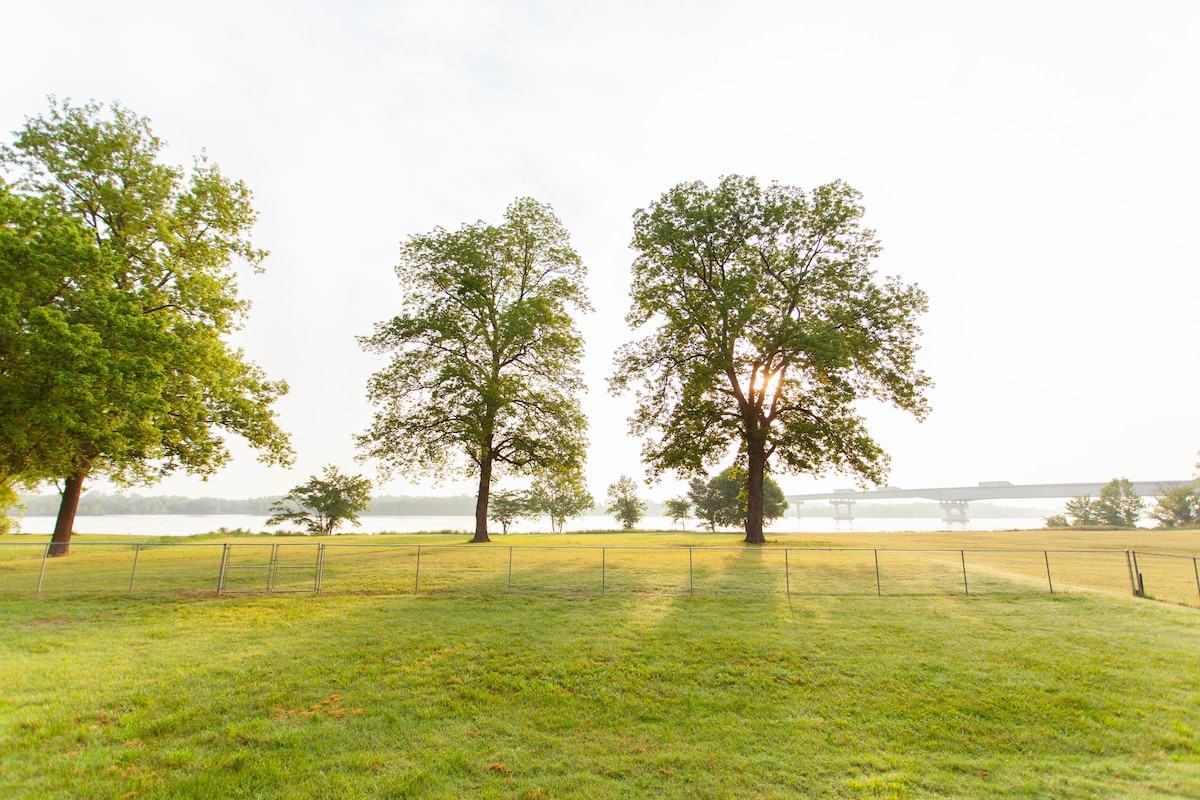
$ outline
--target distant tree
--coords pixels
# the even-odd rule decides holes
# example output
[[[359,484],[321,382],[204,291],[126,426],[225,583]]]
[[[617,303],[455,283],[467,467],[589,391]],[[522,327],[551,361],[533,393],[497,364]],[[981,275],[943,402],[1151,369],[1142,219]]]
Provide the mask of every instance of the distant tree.
[[[608,507],[605,512],[612,515],[621,523],[623,529],[632,529],[643,517],[647,509],[647,504],[637,497],[637,484],[632,477],[622,475],[616,483],[609,485],[607,492]]]
[[[478,481],[474,542],[488,542],[490,486],[500,467],[517,476],[581,470],[586,450],[586,422],[577,401],[584,388],[578,367],[584,345],[570,312],[590,310],[584,286],[586,270],[550,207],[526,198],[511,203],[500,226],[477,223],[450,233],[442,228],[407,239],[396,272],[406,292],[402,314],[375,326],[374,334],[359,341],[368,352],[391,355],[390,363],[370,378],[367,397],[377,407],[370,429],[356,439],[364,457],[379,459],[385,471],[423,477],[473,472]]]
[[[358,513],[366,509],[370,501],[371,481],[361,476],[344,475],[331,465],[324,468],[323,477],[313,476],[308,482],[294,488],[272,506],[272,515],[265,524],[274,526],[288,522],[301,523],[309,533],[331,535],[344,523],[358,524]]]
[[[688,498],[696,510],[696,515],[709,530],[713,531],[718,527],[744,527],[746,520],[748,497],[748,476],[744,467],[736,464],[728,467],[711,479],[694,478],[689,485]],[[763,484],[763,516],[766,524],[786,514],[787,502],[779,485],[769,476],[765,476]]]
[[[1065,515],[1061,514],[1054,514],[1045,518],[1045,524],[1047,528],[1057,529],[1058,528],[1065,528],[1069,526],[1069,523]]]
[[[1100,495],[1096,505],[1096,510],[1103,524],[1123,528],[1135,527],[1144,508],[1144,501],[1136,492],[1131,481],[1126,478],[1120,478],[1111,481],[1101,488]]]
[[[769,460],[786,472],[817,474],[829,469],[850,471],[865,481],[883,482],[888,457],[868,433],[854,404],[870,397],[924,418],[929,379],[916,365],[918,317],[928,307],[924,291],[893,278],[879,281],[870,265],[881,249],[873,231],[862,226],[861,194],[839,180],[809,192],[775,183],[762,188],[754,179],[728,175],[713,189],[700,182],[679,184],[634,217],[633,248],[636,252],[628,322],[631,327],[651,326],[649,336],[619,349],[610,388],[618,394],[637,386],[631,432],[644,438],[643,457],[653,477],[666,470],[692,476],[724,457],[735,442],[747,468],[746,543],[764,543],[764,484]]]
[[[689,481],[687,497],[696,512],[696,516],[702,525],[711,532],[715,531],[717,524],[717,517],[723,502],[721,496],[710,484],[706,477],[694,477]]]
[[[502,524],[502,533],[507,534],[511,525],[520,519],[531,516],[533,512],[530,494],[526,492],[514,491],[496,491],[491,494],[489,509],[489,518],[493,521]]]
[[[581,473],[573,471],[560,471],[540,479],[533,490],[531,497],[531,508],[537,514],[546,513],[550,518],[553,533],[562,533],[566,519],[580,516],[592,509],[595,503],[593,498],[584,485]]]
[[[724,527],[743,527],[746,521],[747,509],[747,488],[748,476],[745,468],[735,464],[725,469],[710,481],[710,488],[719,501],[714,517],[717,525]],[[766,524],[783,516],[787,509],[787,502],[781,488],[770,476],[765,476],[763,484],[763,519]]]
[[[691,516],[690,512],[691,502],[685,497],[668,499],[665,504],[665,515],[672,520],[673,525],[685,525],[687,520]]]
[[[1065,507],[1065,514],[1072,526],[1094,526],[1102,524],[1102,519],[1099,512],[1097,501],[1091,499],[1089,495],[1080,495],[1067,500]]]
[[[288,387],[270,380],[225,338],[240,326],[249,305],[236,294],[239,265],[259,269],[265,255],[248,237],[256,216],[247,186],[228,179],[202,156],[189,171],[159,162],[163,143],[152,133],[149,121],[118,105],[60,103],[52,99],[49,115],[28,119],[11,146],[0,148],[0,170],[12,183],[0,186],[0,478],[30,485],[57,479],[64,482],[50,555],[66,555],[85,480],[102,475],[121,485],[149,484],[178,469],[195,474],[210,475],[231,458],[222,433],[240,434],[269,463],[288,463],[292,457],[287,435],[276,424],[272,404]]]
[[[1200,490],[1194,483],[1160,490],[1155,494],[1155,504],[1150,513],[1157,522],[1159,527],[1170,528],[1193,526],[1200,523]]]

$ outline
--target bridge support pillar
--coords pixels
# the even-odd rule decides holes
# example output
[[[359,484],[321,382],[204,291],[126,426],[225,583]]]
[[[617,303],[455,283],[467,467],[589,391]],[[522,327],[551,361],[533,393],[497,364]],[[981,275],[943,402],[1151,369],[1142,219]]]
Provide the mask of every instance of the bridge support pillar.
[[[839,499],[830,499],[830,504],[833,508],[833,517],[835,521],[853,521],[853,507],[856,501],[852,499]]]
[[[968,521],[967,513],[968,502],[964,500],[948,500],[946,501],[941,501],[940,505],[944,512],[944,522],[949,523],[953,523],[957,522],[964,523]]]

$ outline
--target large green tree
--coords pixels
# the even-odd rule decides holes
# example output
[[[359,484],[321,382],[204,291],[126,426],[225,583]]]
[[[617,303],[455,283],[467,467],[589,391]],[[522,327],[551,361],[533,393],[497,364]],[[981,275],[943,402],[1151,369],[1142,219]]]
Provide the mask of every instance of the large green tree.
[[[634,328],[649,326],[650,334],[619,349],[611,389],[619,394],[636,386],[636,409],[630,421],[631,432],[644,438],[643,457],[653,478],[666,469],[692,476],[724,458],[735,444],[747,468],[746,543],[763,543],[763,483],[769,460],[779,472],[818,474],[830,469],[851,472],[864,481],[882,482],[888,457],[868,433],[854,405],[863,398],[878,399],[922,418],[928,410],[924,394],[931,381],[916,365],[918,315],[927,309],[925,293],[894,278],[879,280],[870,265],[881,249],[873,231],[863,227],[859,193],[840,181],[820,186],[810,192],[776,183],[762,188],[754,179],[730,175],[712,189],[701,182],[680,184],[635,214],[632,246],[636,253],[628,323]]]
[[[52,99],[48,115],[28,119],[12,144],[0,150],[0,164],[9,183],[0,189],[0,463],[0,477],[26,484],[61,479],[62,497],[51,553],[66,553],[84,480],[103,475],[119,483],[149,483],[179,468],[194,474],[210,474],[230,459],[223,433],[242,435],[267,463],[285,463],[292,457],[287,436],[276,424],[272,405],[287,385],[271,381],[225,338],[239,327],[249,306],[237,294],[236,275],[242,265],[258,269],[266,253],[252,245],[248,234],[256,217],[246,185],[224,177],[217,166],[200,157],[189,170],[159,162],[162,145],[147,120],[118,105],[60,103]]]
[[[527,198],[510,204],[500,225],[477,223],[452,232],[441,229],[407,239],[396,272],[406,292],[402,314],[377,325],[373,335],[359,340],[368,352],[392,355],[389,364],[370,378],[367,397],[377,406],[371,427],[357,439],[363,455],[379,459],[386,475],[394,471],[420,478],[473,471],[478,480],[474,542],[487,542],[490,487],[499,467],[518,475],[579,471],[586,453],[586,421],[576,402],[584,389],[578,366],[584,349],[571,312],[590,309],[583,282],[587,271],[569,241],[568,233],[548,206]]]

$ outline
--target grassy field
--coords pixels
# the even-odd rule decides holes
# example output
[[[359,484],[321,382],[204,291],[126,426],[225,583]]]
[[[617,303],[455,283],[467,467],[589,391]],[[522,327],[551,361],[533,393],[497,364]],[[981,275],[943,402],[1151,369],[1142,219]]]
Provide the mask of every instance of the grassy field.
[[[1200,798],[1200,610],[1132,598],[1125,590],[957,594],[951,589],[914,594],[745,592],[751,580],[783,581],[770,547],[738,558],[725,553],[731,536],[554,536],[554,544],[653,543],[610,569],[622,591],[558,591],[556,580],[593,575],[595,550],[580,549],[582,563],[525,561],[517,591],[508,595],[488,561],[472,578],[445,554],[441,575],[429,561],[429,592],[410,594],[275,595],[28,593],[0,595],[0,796],[7,798],[331,798],[920,797]],[[703,593],[688,595],[679,544],[707,544]],[[896,534],[850,537],[805,539],[814,559],[823,547],[897,547]],[[979,536],[1036,551],[1046,533],[971,535],[972,547],[983,549]],[[1111,533],[1075,533],[1074,549],[1122,549]],[[904,538],[911,549],[954,550],[954,540],[933,533]],[[1197,535],[1138,543],[1147,550],[1186,553]],[[826,563],[830,584],[850,584],[861,565]],[[994,582],[1027,580],[1021,565],[990,565]],[[934,553],[905,567],[936,577],[944,565]],[[507,559],[507,540],[473,558]],[[391,564],[408,580],[407,563]]]

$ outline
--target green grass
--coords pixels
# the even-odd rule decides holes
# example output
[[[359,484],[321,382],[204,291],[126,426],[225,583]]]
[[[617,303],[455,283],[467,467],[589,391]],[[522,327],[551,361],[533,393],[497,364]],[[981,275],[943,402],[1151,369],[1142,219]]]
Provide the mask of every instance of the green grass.
[[[1200,797],[1200,611],[1112,593],[885,596],[745,594],[747,580],[781,578],[761,563],[780,554],[707,552],[704,595],[687,596],[673,567],[685,550],[645,550],[611,568],[626,590],[611,595],[536,590],[581,577],[570,562],[525,562],[523,592],[506,595],[490,569],[424,595],[0,595],[0,796],[7,798],[461,798],[618,798],[833,797],[837,798]],[[1023,580],[1022,566],[1002,563],[991,572]],[[830,563],[824,569],[854,576],[858,565]],[[471,558],[507,558],[507,546]],[[937,576],[938,564],[909,565]],[[688,538],[636,540],[678,545]]]

